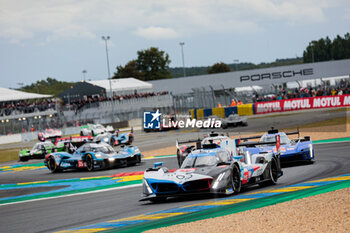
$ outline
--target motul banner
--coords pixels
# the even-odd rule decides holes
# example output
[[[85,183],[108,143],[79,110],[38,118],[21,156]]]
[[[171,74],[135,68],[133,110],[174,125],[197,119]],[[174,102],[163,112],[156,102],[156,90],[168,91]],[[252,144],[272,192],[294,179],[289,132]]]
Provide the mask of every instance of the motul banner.
[[[338,95],[334,96],[324,96],[318,97],[300,98],[284,100],[271,101],[265,102],[261,102],[255,103],[255,114],[260,114],[278,112],[290,111],[297,110],[319,108],[345,107],[350,106],[350,95]]]

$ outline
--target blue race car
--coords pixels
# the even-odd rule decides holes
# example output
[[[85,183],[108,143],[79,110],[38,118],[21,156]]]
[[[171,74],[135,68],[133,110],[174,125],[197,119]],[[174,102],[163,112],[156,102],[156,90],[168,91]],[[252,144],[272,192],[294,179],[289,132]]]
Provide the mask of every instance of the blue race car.
[[[125,145],[131,145],[134,139],[133,132],[133,128],[131,128],[131,130],[132,131],[119,134],[119,130],[116,130],[113,134],[108,132],[106,133],[100,134],[95,137],[93,141],[98,143],[99,142],[103,142],[108,144],[112,146]]]
[[[55,172],[64,170],[69,169],[86,169],[89,171],[100,169],[109,168],[118,166],[135,165],[141,162],[142,155],[139,149],[135,146],[126,146],[122,147],[120,151],[115,151],[114,148],[107,144],[103,143],[86,143],[78,149],[73,152],[74,153],[60,152],[52,153],[47,155],[44,162],[50,171]]]
[[[250,137],[246,138],[241,138],[240,141],[245,141],[251,139],[261,139],[258,141],[264,145],[260,145],[246,146],[243,150],[248,151],[252,154],[260,153],[265,152],[272,152],[276,153],[276,148],[273,143],[275,141],[276,135],[279,135],[281,144],[280,149],[280,156],[281,162],[302,161],[306,161],[312,163],[314,162],[315,156],[312,141],[309,136],[305,136],[304,138],[300,138],[299,130],[295,132],[287,132],[289,133],[280,132],[276,129],[273,128],[263,135]],[[287,136],[294,134],[298,134],[298,139],[291,139]],[[244,144],[249,145],[249,141]],[[268,143],[271,142],[271,144]]]

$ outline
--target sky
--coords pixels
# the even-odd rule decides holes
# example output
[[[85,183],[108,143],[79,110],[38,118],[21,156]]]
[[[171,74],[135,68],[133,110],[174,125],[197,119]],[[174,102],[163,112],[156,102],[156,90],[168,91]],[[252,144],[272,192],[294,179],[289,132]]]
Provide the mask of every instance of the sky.
[[[350,31],[350,1],[344,0],[192,0],[0,0],[0,87],[19,88],[21,84],[26,85],[50,77],[63,81],[81,81],[84,76],[82,71],[86,69],[85,78],[95,80],[108,78],[105,44],[101,37],[109,35],[108,46],[111,74],[115,71],[116,66],[125,64],[129,61],[137,58],[137,51],[157,47],[170,55],[170,67],[182,67],[182,60],[180,42],[184,42],[184,58],[186,67],[199,66],[209,66],[220,61],[231,65],[236,60],[256,63],[273,61],[277,58],[289,58],[301,56],[309,42],[328,36],[332,39],[337,35],[343,35]]]

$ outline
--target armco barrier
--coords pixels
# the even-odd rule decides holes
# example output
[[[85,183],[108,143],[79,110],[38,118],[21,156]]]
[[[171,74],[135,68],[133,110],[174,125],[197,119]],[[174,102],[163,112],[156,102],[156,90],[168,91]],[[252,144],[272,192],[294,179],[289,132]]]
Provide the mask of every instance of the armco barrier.
[[[0,144],[5,144],[10,143],[21,142],[21,134],[14,134],[12,135],[0,136]]]
[[[265,102],[261,102],[255,103],[255,114],[261,114],[279,112],[292,111],[296,110],[311,109],[327,108],[340,107],[346,107],[350,106],[350,95],[339,95],[335,96],[322,96],[318,97],[300,98],[284,100],[271,101]]]

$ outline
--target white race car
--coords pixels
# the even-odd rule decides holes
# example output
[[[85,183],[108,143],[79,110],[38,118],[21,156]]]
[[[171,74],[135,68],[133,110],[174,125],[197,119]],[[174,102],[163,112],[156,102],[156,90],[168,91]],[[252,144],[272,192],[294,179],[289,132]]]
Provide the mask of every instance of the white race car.
[[[143,192],[141,201],[149,200],[153,202],[163,201],[170,197],[187,195],[191,194],[196,196],[200,193],[210,193],[228,195],[239,193],[242,187],[258,184],[263,187],[276,184],[279,177],[283,175],[280,164],[279,154],[269,153],[265,153],[251,154],[240,150],[236,147],[237,141],[230,139],[224,139],[218,144],[214,142],[208,144],[198,145],[198,148],[191,151],[183,162],[180,168],[172,172],[167,167],[161,167],[163,163],[156,163],[153,168],[148,169],[144,172],[143,181]],[[276,137],[276,150],[279,151],[280,142],[278,137]],[[240,147],[251,146],[251,144],[242,144],[237,145]]]
[[[48,139],[54,139],[60,137],[62,137],[62,131],[58,129],[46,129],[45,131],[41,132],[38,133],[38,137],[39,141],[44,141]]]
[[[241,126],[248,126],[247,117],[243,116],[239,116],[238,114],[230,114],[228,117],[221,120],[222,122],[222,128],[234,127]]]
[[[105,127],[103,125],[99,124],[87,124],[89,125],[81,126],[80,129],[80,135],[82,136],[86,136],[90,135],[94,136],[105,133],[109,132],[113,132],[114,130],[114,128],[113,127],[109,125]]]

